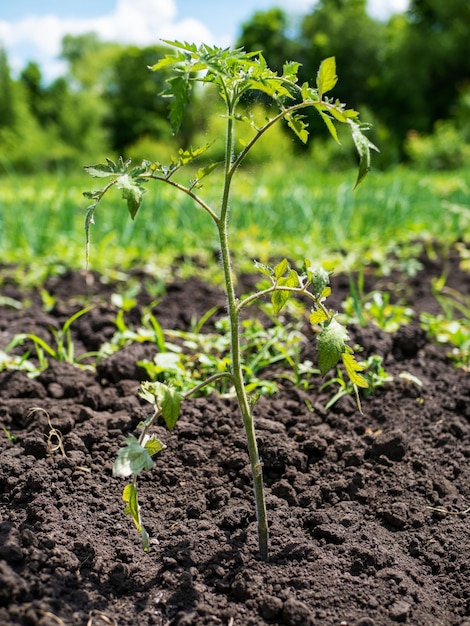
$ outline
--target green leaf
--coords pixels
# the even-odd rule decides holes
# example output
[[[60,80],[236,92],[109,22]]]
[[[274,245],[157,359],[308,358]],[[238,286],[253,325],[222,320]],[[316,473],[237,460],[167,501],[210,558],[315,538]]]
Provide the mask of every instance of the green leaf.
[[[319,335],[317,348],[318,352],[318,364],[322,377],[332,368],[336,366],[346,349],[346,342],[348,338],[347,331],[334,317],[332,320],[326,323]]]
[[[308,102],[315,103],[319,101],[318,90],[314,89],[306,82],[301,86],[301,94],[303,102]]]
[[[113,468],[113,475],[118,476],[129,476],[132,474],[137,474],[144,470],[150,470],[153,464],[153,461],[149,453],[138,441],[133,435],[124,440],[125,446],[119,449],[117,458],[114,463]]]
[[[184,396],[168,385],[160,382],[155,382],[143,381],[139,393],[142,397],[155,406],[161,413],[168,429],[172,431],[179,417],[181,402]]]
[[[273,275],[273,269],[269,266],[255,260],[254,264],[257,270],[261,272],[262,274],[271,278]]]
[[[62,330],[65,334],[68,331],[72,323],[77,319],[90,311],[94,308],[94,305],[88,305],[88,306],[81,309],[69,317],[64,323]]]
[[[185,51],[191,53],[196,53],[198,49],[196,44],[192,43],[185,42],[181,42],[176,40],[171,40],[163,39],[162,42],[168,45]],[[183,59],[185,58],[183,55]]]
[[[329,57],[321,62],[317,75],[316,83],[319,94],[319,98],[322,99],[323,95],[334,88],[338,80],[336,73],[336,64],[335,57]]]
[[[217,162],[211,163],[202,168],[200,168],[197,172],[196,178],[194,182],[196,184],[198,184],[202,179],[208,175],[218,167],[220,166],[222,162],[218,161],[220,162]]]
[[[277,290],[272,293],[271,299],[274,315],[278,315],[287,302],[291,296],[291,294],[289,291],[281,290]]]
[[[310,315],[309,320],[311,325],[314,326],[326,321],[329,319],[328,316],[323,309],[319,309],[315,311],[313,311]]]
[[[124,161],[122,156],[120,156],[117,163],[110,159],[106,157],[106,164],[100,164],[89,166],[85,166],[84,168],[87,173],[93,177],[103,178],[115,174],[120,174],[124,173],[127,169],[131,161],[130,160]]]
[[[144,190],[136,186],[132,188],[127,188],[123,189],[122,194],[123,199],[127,200],[127,205],[129,213],[132,219],[134,219],[141,205],[142,201],[142,197]]]
[[[85,171],[91,176],[97,178],[105,178],[110,176],[114,174],[114,169],[110,168],[109,164],[96,164],[98,165],[86,166],[84,167]]]
[[[361,375],[358,372],[365,370],[365,366],[361,365],[356,361],[353,353],[348,350],[342,354],[342,360],[349,378],[353,384],[363,388],[368,388],[369,386],[367,380]]]
[[[152,165],[151,161],[143,160],[141,164],[137,166],[134,167],[128,171],[129,177],[132,179],[136,179],[141,175],[145,173],[147,173],[148,174]],[[144,181],[138,181],[141,182],[146,182]]]
[[[149,68],[153,71],[158,71],[164,68],[175,65],[184,61],[186,58],[184,54],[179,53],[175,54],[167,55],[161,59],[155,64]]]
[[[185,165],[189,163],[206,152],[214,144],[214,140],[194,149],[190,148],[186,150],[180,149],[178,153],[178,158],[177,160],[180,165]]]
[[[131,218],[134,219],[142,203],[142,198],[145,191],[141,185],[131,178],[129,174],[125,173],[120,176],[117,180],[117,187],[122,190],[122,197],[127,201],[127,205]]]
[[[316,107],[319,113],[327,127],[331,135],[338,144],[341,144],[338,137],[337,130],[331,118],[328,114],[324,112],[322,105]]]
[[[360,159],[358,174],[355,185],[355,189],[360,184],[370,170],[370,150],[373,149],[379,151],[377,147],[363,134],[361,125],[351,120],[347,120],[351,127],[352,137],[359,155]]]
[[[179,417],[181,401],[183,398],[182,394],[169,387],[165,386],[165,388],[161,402],[162,412],[163,417],[168,430],[172,431]]]
[[[297,136],[303,143],[307,142],[309,134],[308,130],[308,126],[303,121],[303,116],[296,114],[287,114],[285,118],[289,127]]]
[[[28,339],[45,351],[48,354],[52,357],[56,359],[58,358],[58,352],[53,348],[47,344],[45,340],[38,336],[34,334],[30,333],[22,333],[15,336],[16,345],[20,345],[27,339]]]
[[[163,444],[156,436],[151,436],[146,442],[144,446],[150,456],[153,456],[166,448],[165,444]]]
[[[148,533],[143,525],[142,524],[141,529],[142,547],[145,552],[149,552],[150,548],[150,539]]]
[[[149,536],[145,528],[141,523],[140,508],[138,501],[138,490],[133,483],[126,485],[123,491],[122,498],[126,505],[124,513],[130,516],[136,527],[137,531],[141,533],[142,541],[142,546],[144,551],[148,552],[150,548]]]
[[[284,258],[281,262],[276,265],[273,270],[275,278],[278,280],[284,275],[289,268],[288,260]]]
[[[359,114],[356,110],[352,109],[345,109],[342,111],[345,118],[346,117],[348,119],[352,119],[360,117],[359,116]]]
[[[330,280],[330,275],[324,268],[320,267],[316,267],[312,268],[309,265],[306,269],[308,279],[311,283],[311,289],[316,298],[320,298],[323,297],[324,291],[328,287]]]
[[[168,80],[169,86],[162,95],[171,96],[172,100],[170,106],[169,120],[173,131],[176,135],[180,127],[183,120],[186,107],[189,101],[191,92],[188,74],[184,73],[185,74],[180,74]]]
[[[331,107],[330,106],[329,111],[334,118],[338,121],[342,123],[347,123],[347,117],[341,109],[336,107]]]
[[[82,195],[88,199],[91,199],[97,201],[92,205],[95,206],[97,204],[103,195],[104,192],[101,188],[100,190],[88,191],[83,192]]]
[[[86,166],[85,169],[91,176],[103,178],[105,177],[114,176],[114,180],[107,184],[103,189],[91,191],[87,191],[82,194],[87,198],[94,201],[88,208],[85,221],[87,259],[88,261],[89,243],[89,235],[90,225],[93,224],[94,212],[98,204],[106,192],[115,184],[118,188],[122,190],[122,196],[127,202],[128,210],[133,220],[142,202],[142,198],[144,190],[142,185],[147,181],[137,179],[140,175],[149,170],[150,163],[144,160],[140,166],[135,167],[128,171],[131,161],[119,157],[116,164],[110,159],[106,159],[106,164],[101,164],[90,166]]]
[[[299,286],[299,278],[297,272],[291,269],[287,277],[282,277],[277,280],[276,289],[272,294],[271,299],[274,314],[278,315],[289,299],[292,295],[292,291],[283,290],[282,287],[285,286],[291,288]]]
[[[107,158],[106,161],[111,165],[115,167],[116,174],[117,173],[125,173],[127,170],[131,162],[131,159],[124,160],[122,156],[120,156],[116,165],[115,165],[111,159]]]
[[[134,522],[138,531],[141,532],[142,527],[140,521],[140,516],[138,500],[138,495],[137,488],[133,484],[129,484],[124,487],[122,495],[122,500],[127,504],[124,510],[125,514],[130,515]]]
[[[283,78],[292,82],[296,82],[299,68],[300,68],[301,64],[297,62],[290,61],[285,63],[283,67],[283,72],[282,76]]]
[[[156,399],[154,389],[155,383],[147,381],[143,381],[138,392],[139,396],[151,404],[156,406]]]

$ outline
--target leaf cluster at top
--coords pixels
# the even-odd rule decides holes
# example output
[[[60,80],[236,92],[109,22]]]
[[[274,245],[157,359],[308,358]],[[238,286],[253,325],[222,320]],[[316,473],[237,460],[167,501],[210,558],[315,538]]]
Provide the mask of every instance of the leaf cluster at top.
[[[292,87],[295,84],[299,63],[286,63],[282,77],[269,69],[261,52],[248,53],[241,49],[225,49],[204,44],[199,47],[194,44],[164,41],[176,49],[173,54],[168,54],[156,63],[151,69],[155,71],[171,66],[176,74],[168,80],[168,86],[163,95],[171,97],[170,122],[175,133],[181,124],[186,106],[189,101],[191,90],[191,83],[195,81],[219,85],[221,98],[227,103],[231,101],[235,105],[248,90],[262,91],[277,101],[293,98]]]
[[[358,119],[358,113],[352,109],[348,109],[338,101],[329,100],[323,97],[337,84],[336,65],[334,57],[329,57],[323,61],[317,74],[316,87],[311,87],[308,83],[298,84],[298,74],[300,63],[291,61],[285,62],[281,76],[267,66],[262,52],[246,52],[240,48],[233,50],[203,44],[199,47],[194,44],[164,41],[176,49],[174,53],[166,55],[151,68],[154,72],[170,66],[174,69],[175,76],[169,79],[164,95],[172,98],[170,113],[170,121],[175,132],[180,127],[191,92],[191,82],[196,81],[218,85],[222,99],[233,109],[242,96],[251,90],[261,91],[273,99],[282,111],[292,107],[293,101],[297,102],[300,108],[308,106],[315,106],[334,138],[338,139],[332,117],[342,123]],[[289,113],[286,118],[291,128],[304,143],[308,137],[307,126],[297,113]]]

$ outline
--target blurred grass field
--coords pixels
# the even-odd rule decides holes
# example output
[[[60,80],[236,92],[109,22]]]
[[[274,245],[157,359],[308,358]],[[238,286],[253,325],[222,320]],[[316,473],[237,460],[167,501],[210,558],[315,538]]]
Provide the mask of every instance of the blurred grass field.
[[[445,244],[470,237],[470,171],[425,174],[400,167],[387,172],[372,171],[358,189],[353,190],[356,172],[329,173],[313,171],[307,162],[296,160],[286,166],[278,163],[260,168],[244,168],[234,181],[231,208],[232,241],[237,261],[244,270],[255,258],[263,262],[282,256],[298,262],[307,257],[337,266],[344,262],[350,267],[374,261],[415,240],[437,240]],[[135,266],[165,267],[176,263],[190,272],[194,261],[203,266],[216,266],[217,253],[216,236],[210,219],[191,199],[162,183],[149,182],[143,205],[135,221],[131,220],[118,192],[110,193],[98,207],[91,233],[90,268],[103,272]],[[0,179],[0,252],[3,263],[40,268],[46,273],[61,267],[85,268],[85,244],[84,221],[87,203],[81,192],[93,189],[98,182],[79,172],[74,176],[61,174],[24,177],[12,174]],[[220,192],[220,174],[213,172],[200,193],[216,209]]]

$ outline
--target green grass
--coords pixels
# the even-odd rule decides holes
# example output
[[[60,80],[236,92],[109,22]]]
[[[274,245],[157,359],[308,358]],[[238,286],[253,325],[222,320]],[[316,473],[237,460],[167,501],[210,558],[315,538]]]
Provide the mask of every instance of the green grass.
[[[312,171],[307,161],[296,160],[284,165],[278,162],[260,169],[245,169],[234,183],[231,215],[237,259],[268,261],[274,257],[286,256],[295,261],[305,258],[320,258],[337,266],[339,255],[352,267],[413,240],[436,238],[444,243],[463,238],[469,232],[470,212],[469,208],[470,172],[456,172],[424,175],[401,167],[385,173],[373,171],[357,190],[353,191],[355,172],[329,173]],[[141,213],[133,223],[118,193],[109,194],[98,209],[91,233],[91,267],[101,271],[151,263],[163,268],[175,261],[189,269],[194,260],[207,264],[216,259],[216,239],[211,220],[186,197],[163,184],[149,183]],[[85,266],[84,220],[87,203],[81,192],[93,188],[95,181],[83,174],[72,176],[5,177],[0,179],[0,250],[2,262],[47,268]],[[217,206],[219,189],[216,172],[208,178],[201,194]],[[280,175],[282,167],[289,167],[290,180],[287,186]]]

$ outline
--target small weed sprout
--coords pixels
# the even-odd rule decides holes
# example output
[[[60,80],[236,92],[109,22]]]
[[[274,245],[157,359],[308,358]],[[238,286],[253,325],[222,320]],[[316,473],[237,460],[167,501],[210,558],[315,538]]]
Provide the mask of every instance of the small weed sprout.
[[[450,346],[449,358],[453,361],[454,365],[466,371],[470,371],[470,298],[444,284],[445,277],[433,281],[433,292],[435,297],[442,309],[443,313],[436,315],[424,312],[420,316],[421,325],[428,335],[438,343]]]
[[[364,395],[367,397],[377,390],[394,381],[393,376],[386,371],[383,365],[383,357],[376,355],[372,355],[359,364],[364,368],[364,377],[367,382],[367,388],[364,389]],[[330,378],[320,389],[322,390],[334,384],[338,385],[339,389],[327,403],[324,408],[329,409],[344,396],[355,395],[357,403],[360,407],[360,400],[357,388],[350,378],[346,380],[339,366],[337,369],[337,376]]]
[[[325,96],[337,85],[336,61],[332,56],[321,63],[314,86],[298,83],[299,62],[286,62],[281,75],[269,69],[262,53],[248,53],[241,49],[230,49],[165,41],[174,49],[153,66],[152,70],[170,69],[174,72],[164,95],[171,97],[170,122],[175,132],[179,130],[194,82],[215,86],[225,107],[225,141],[224,160],[220,163],[212,162],[198,169],[194,177],[185,184],[175,178],[175,174],[209,150],[210,142],[202,147],[181,149],[167,165],[155,160],[145,160],[135,167],[121,157],[117,162],[107,159],[106,163],[85,167],[91,177],[106,180],[103,187],[83,194],[91,201],[85,219],[87,263],[89,255],[89,235],[99,201],[114,187],[120,191],[132,219],[136,217],[142,203],[146,183],[151,181],[170,185],[193,200],[196,210],[203,210],[212,221],[218,236],[229,319],[230,361],[226,370],[215,374],[189,390],[179,390],[161,381],[142,383],[140,394],[154,406],[154,412],[142,423],[139,437],[129,436],[120,450],[114,468],[114,475],[133,477],[124,489],[125,513],[129,514],[142,537],[144,550],[149,550],[149,538],[141,520],[136,479],[139,472],[152,468],[152,457],[165,446],[148,432],[161,415],[170,431],[175,427],[183,400],[207,385],[226,379],[234,389],[246,435],[254,488],[260,558],[268,559],[268,527],[262,471],[253,419],[253,401],[247,390],[241,342],[241,313],[257,301],[270,298],[275,316],[279,314],[293,295],[307,298],[311,307],[310,323],[318,332],[318,367],[322,375],[342,362],[354,387],[367,387],[367,382],[360,373],[364,368],[357,363],[345,328],[325,303],[330,293],[328,273],[305,259],[302,269],[293,269],[285,258],[273,267],[257,264],[258,269],[268,281],[268,286],[241,300],[236,295],[231,256],[232,252],[229,228],[229,210],[233,178],[245,159],[258,142],[275,124],[285,121],[293,133],[303,142],[307,142],[309,131],[302,111],[315,108],[332,136],[338,142],[337,123],[348,127],[359,155],[357,186],[370,170],[370,149],[376,149],[363,132],[369,127],[359,121],[359,114],[336,99]],[[244,106],[246,93],[259,91],[272,100],[274,113],[259,126]],[[223,170],[219,207],[212,207],[201,195],[203,181],[217,168]],[[236,127],[241,124],[248,125],[252,133],[251,139],[240,147],[236,140]],[[288,179],[288,164],[286,164],[286,183]]]
[[[38,335],[31,333],[22,333],[15,335],[14,339],[9,344],[8,348],[11,349],[19,345],[23,345],[25,341],[30,341],[34,345],[37,359],[39,363],[39,372],[48,368],[48,357],[61,362],[66,362],[86,369],[87,365],[80,365],[80,361],[93,354],[85,353],[76,358],[74,345],[71,333],[71,326],[74,321],[91,310],[93,306],[88,306],[71,315],[64,323],[60,329],[49,329],[55,340],[55,346],[48,343]]]
[[[17,437],[10,432],[6,427],[2,426],[2,430],[3,430],[5,435],[10,443],[16,443],[17,441]]]

